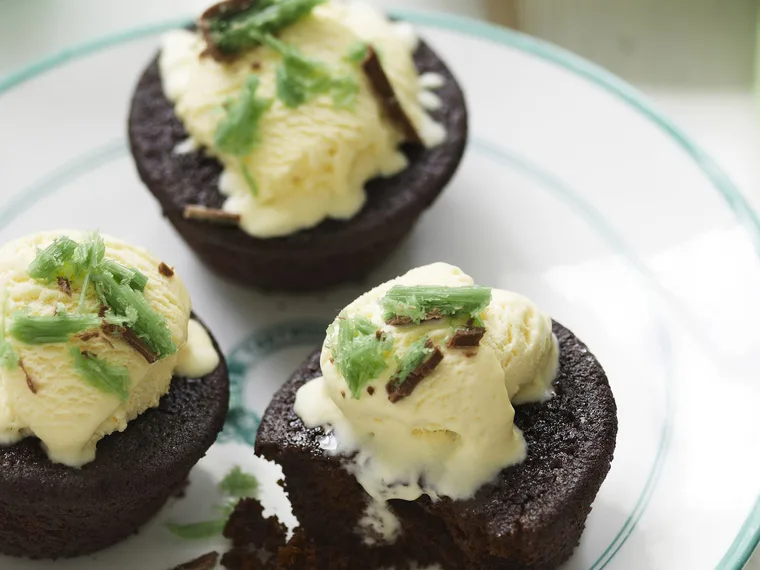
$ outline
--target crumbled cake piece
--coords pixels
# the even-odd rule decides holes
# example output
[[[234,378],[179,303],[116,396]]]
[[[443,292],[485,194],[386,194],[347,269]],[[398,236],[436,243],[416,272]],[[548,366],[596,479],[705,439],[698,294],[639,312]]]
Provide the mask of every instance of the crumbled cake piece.
[[[287,528],[274,516],[263,518],[263,508],[257,499],[246,498],[238,502],[224,529],[224,536],[232,540],[234,546],[253,546],[274,553],[280,547],[285,545],[287,538]]]

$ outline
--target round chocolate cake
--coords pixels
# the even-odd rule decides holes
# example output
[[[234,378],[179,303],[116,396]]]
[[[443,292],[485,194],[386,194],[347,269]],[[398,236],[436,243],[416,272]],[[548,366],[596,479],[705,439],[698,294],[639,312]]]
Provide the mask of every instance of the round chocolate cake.
[[[173,378],[170,390],[160,401],[160,405],[147,411],[129,423],[125,431],[108,435],[98,443],[95,460],[78,469],[51,462],[37,439],[27,438],[10,447],[0,447],[0,553],[37,558],[73,557],[100,550],[129,536],[158,511],[170,496],[181,489],[191,469],[214,442],[223,425],[228,407],[229,387],[228,370],[218,346],[213,344],[222,359],[214,371],[200,379]]]
[[[430,72],[440,74],[446,81],[436,92],[443,104],[430,115],[447,129],[446,141],[434,148],[404,147],[410,166],[393,177],[375,179],[366,184],[367,200],[362,210],[348,221],[326,220],[313,228],[283,237],[264,239],[252,237],[238,228],[184,218],[185,206],[198,205],[218,210],[225,200],[217,188],[222,165],[201,150],[184,154],[174,152],[175,147],[189,136],[164,93],[157,59],[151,63],[140,79],[133,97],[129,121],[129,137],[132,152],[140,177],[158,200],[165,215],[201,259],[218,273],[247,285],[269,290],[302,291],[322,289],[341,283],[360,279],[391,253],[408,234],[423,211],[430,206],[453,175],[462,157],[467,137],[467,115],[463,93],[449,69],[424,42],[420,42],[414,60],[420,74]]]
[[[481,487],[473,498],[459,502],[444,498],[432,502],[426,495],[414,501],[390,500],[390,507],[401,523],[402,533],[391,546],[367,546],[356,530],[369,498],[354,476],[343,467],[341,458],[325,454],[318,441],[325,434],[321,428],[307,429],[293,410],[296,392],[307,381],[321,374],[318,350],[314,352],[276,394],[262,419],[256,442],[256,453],[281,465],[293,510],[306,536],[315,545],[316,569],[403,567],[410,559],[423,564],[439,563],[447,570],[551,570],[569,558],[579,541],[590,507],[611,465],[617,431],[616,405],[603,369],[584,344],[563,326],[553,323],[560,348],[559,372],[554,383],[555,395],[546,402],[516,406],[515,423],[523,432],[529,452],[524,462],[503,469],[494,483]]]

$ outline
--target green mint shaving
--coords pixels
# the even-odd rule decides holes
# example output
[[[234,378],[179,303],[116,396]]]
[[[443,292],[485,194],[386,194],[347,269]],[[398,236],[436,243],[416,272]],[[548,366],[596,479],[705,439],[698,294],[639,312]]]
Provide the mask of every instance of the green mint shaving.
[[[208,538],[221,535],[227,522],[226,518],[211,520],[195,523],[185,524],[167,523],[167,529],[175,535],[181,538],[189,540],[194,540]]]
[[[327,65],[322,62],[305,57],[295,48],[284,43],[270,35],[261,35],[262,42],[279,53],[282,57],[282,63],[276,68],[276,78],[277,96],[288,107],[295,108],[320,95],[328,94],[332,97],[334,106],[338,108],[351,108],[354,104],[359,88],[359,84],[353,76],[349,75],[334,77]]]
[[[251,74],[246,77],[242,90],[237,99],[228,101],[226,105],[226,116],[219,124],[215,133],[215,147],[227,154],[240,157],[245,156],[251,152],[259,142],[258,122],[271,105],[272,100],[257,97],[256,92],[259,86],[259,79],[255,74]]]
[[[100,264],[113,274],[120,283],[125,280],[136,290],[143,291],[149,278],[136,269],[124,267],[111,260],[103,260],[104,246],[97,238],[85,244],[79,244],[65,235],[57,238],[46,248],[38,252],[27,270],[31,278],[50,283],[60,277],[71,279],[81,276],[94,264]]]
[[[78,304],[80,312],[83,311],[88,287],[94,271],[103,261],[105,253],[105,244],[98,232],[91,232],[85,242],[78,244],[73,256],[72,262],[77,269],[77,275],[84,275],[79,304]]]
[[[143,292],[148,282],[148,277],[137,269],[133,268],[127,268],[112,260],[105,260],[101,266],[101,270],[110,272],[114,277],[118,283],[129,285],[133,289],[137,291]]]
[[[0,343],[0,367],[1,367],[7,370],[13,370],[18,364],[18,356],[10,343],[6,340],[2,340]]]
[[[398,369],[392,381],[395,386],[399,385],[406,381],[409,375],[421,365],[427,357],[435,351],[427,336],[423,336],[413,343],[398,362]]]
[[[87,352],[82,352],[77,348],[71,347],[69,351],[73,358],[76,371],[90,385],[103,392],[116,395],[123,403],[128,399],[130,387],[130,379],[128,370],[125,366],[112,365],[92,354]]]
[[[369,51],[369,47],[367,43],[362,41],[360,41],[351,46],[344,56],[344,60],[355,65],[361,64],[366,58]]]
[[[8,331],[11,337],[25,344],[35,345],[67,342],[71,335],[91,328],[100,327],[101,321],[97,314],[68,314],[61,305],[55,315],[30,315],[22,313],[15,315],[11,323]]]
[[[258,196],[258,184],[250,173],[245,165],[241,161],[240,168],[244,179],[250,191],[253,196]]]
[[[326,0],[259,0],[251,3],[250,7],[233,13],[215,13],[208,19],[201,18],[201,26],[212,53],[216,51],[222,56],[235,55],[260,45],[259,35],[264,34],[275,34],[310,14],[317,5],[322,4]]]
[[[59,270],[70,269],[67,274],[82,279],[82,289],[79,302],[80,316],[76,318],[63,312],[53,317],[36,317],[22,316],[14,320],[13,327],[17,338],[40,342],[65,342],[69,335],[85,329],[79,327],[90,328],[84,323],[95,322],[96,315],[83,312],[84,304],[89,284],[93,283],[100,302],[108,308],[104,318],[107,323],[131,328],[159,358],[175,353],[177,349],[171,338],[171,334],[164,317],[152,309],[143,294],[149,278],[135,268],[127,268],[114,261],[105,259],[105,244],[98,232],[92,232],[83,243],[78,243],[66,237],[60,237],[38,254],[28,270],[46,280],[57,274]]]
[[[258,489],[258,482],[255,476],[244,472],[238,465],[231,470],[219,484],[219,490],[223,493],[231,497],[240,499],[254,496]]]
[[[271,99],[260,98],[255,95],[259,85],[259,78],[254,74],[250,74],[245,80],[243,88],[238,98],[227,103],[226,108],[226,115],[219,124],[215,133],[215,147],[222,152],[238,157],[243,157],[249,154],[260,142],[259,121],[272,104]],[[241,161],[240,167],[247,184],[253,195],[257,196],[257,186],[249,171]]]
[[[355,400],[359,398],[365,386],[380,375],[388,366],[387,360],[393,347],[393,343],[389,336],[380,332],[378,327],[364,317],[358,316],[347,318],[339,318],[337,336],[333,341],[337,343],[334,348],[334,360],[338,369],[345,379],[351,393]]]
[[[111,309],[114,316],[121,316],[134,321],[130,328],[137,334],[160,359],[177,351],[177,347],[172,340],[170,331],[163,316],[159,314],[152,309],[142,293],[133,289],[127,284],[118,282],[110,272],[104,271],[92,275],[96,291],[102,303]]]
[[[386,322],[396,324],[419,323],[426,320],[448,316],[468,316],[473,319],[479,318],[479,314],[491,301],[491,289],[477,286],[454,287],[432,286],[410,286],[396,285],[387,292],[380,302]]]
[[[37,255],[28,268],[28,273],[32,278],[48,282],[52,282],[59,276],[65,277],[70,275],[72,271],[69,264],[77,248],[77,243],[66,236],[62,236],[54,240],[49,246],[42,250],[38,251]]]
[[[11,370],[18,366],[18,356],[12,346],[8,341],[6,337],[6,319],[8,300],[7,290],[3,297],[2,310],[2,314],[0,317],[0,365],[7,370]]]
[[[214,510],[220,513],[220,518],[188,524],[181,524],[171,523],[167,524],[168,530],[180,538],[192,540],[214,537],[222,533],[229,517],[234,510],[238,500],[255,496],[258,489],[258,482],[254,475],[244,473],[240,467],[236,466],[230,471],[218,485],[219,492],[229,498],[222,506],[216,506]]]
[[[132,328],[139,317],[137,311],[134,307],[127,307],[124,315],[114,313],[112,309],[108,309],[103,318],[106,324]]]

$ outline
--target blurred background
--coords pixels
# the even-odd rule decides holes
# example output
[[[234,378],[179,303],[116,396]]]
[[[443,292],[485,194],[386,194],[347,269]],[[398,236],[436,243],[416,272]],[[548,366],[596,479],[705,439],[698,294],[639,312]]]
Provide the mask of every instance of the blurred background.
[[[760,209],[760,86],[760,0],[368,0],[382,7],[442,11],[501,24],[543,38],[584,56],[628,80],[651,97],[657,105],[690,133],[729,173],[756,209]],[[184,16],[193,17],[210,2],[206,0],[133,0],[119,2],[98,0],[0,0],[0,76],[73,44],[136,26]]]

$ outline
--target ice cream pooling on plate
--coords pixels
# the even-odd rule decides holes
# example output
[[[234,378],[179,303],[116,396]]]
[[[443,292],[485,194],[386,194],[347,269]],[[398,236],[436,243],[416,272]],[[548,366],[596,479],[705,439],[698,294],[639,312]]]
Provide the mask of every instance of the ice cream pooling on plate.
[[[348,219],[357,214],[366,201],[364,185],[371,178],[396,174],[408,165],[398,146],[407,138],[384,111],[363,68],[369,48],[376,53],[375,63],[381,66],[400,105],[424,144],[432,147],[445,140],[444,128],[431,119],[420,101],[431,107],[437,100],[428,89],[441,86],[433,77],[419,78],[412,57],[418,42],[409,24],[392,22],[367,4],[303,1],[303,5],[320,4],[275,35],[261,39],[267,45],[257,45],[218,60],[208,55],[209,46],[201,33],[182,30],[171,32],[163,38],[160,67],[164,91],[194,143],[219,160],[224,167],[218,186],[227,197],[223,209],[239,215],[240,228],[259,239],[286,235],[315,226],[325,218]],[[233,115],[248,123],[248,130],[233,137],[227,128]],[[307,65],[308,77],[295,72]]]
[[[413,500],[424,494],[465,500],[506,466],[523,460],[527,451],[520,430],[513,425],[514,404],[548,398],[558,365],[558,343],[552,331],[551,319],[526,298],[511,292],[475,287],[472,279],[458,268],[442,263],[417,268],[364,294],[345,308],[330,328],[321,355],[322,376],[299,388],[294,409],[308,427],[324,426],[331,434],[325,441],[326,451],[355,456],[346,464],[369,495],[379,502],[395,499]]]
[[[190,319],[191,301],[182,281],[173,270],[144,250],[109,237],[73,232],[45,232],[6,243],[0,250],[0,298],[2,302],[0,337],[0,443],[12,444],[27,436],[38,436],[52,461],[78,467],[95,459],[96,444],[103,436],[126,429],[128,422],[157,404],[175,374],[199,378],[215,369],[220,360],[204,328]]]

